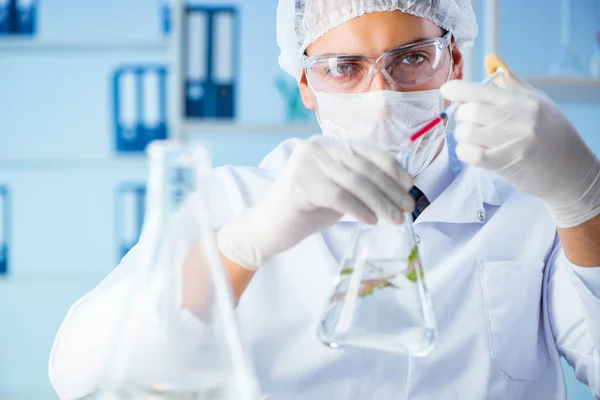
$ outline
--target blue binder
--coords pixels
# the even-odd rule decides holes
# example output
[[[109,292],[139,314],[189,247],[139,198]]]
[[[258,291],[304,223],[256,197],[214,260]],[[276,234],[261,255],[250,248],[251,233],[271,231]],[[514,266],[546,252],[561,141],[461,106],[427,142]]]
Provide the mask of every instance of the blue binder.
[[[11,9],[14,10],[14,6],[11,0],[0,0],[0,34],[6,34],[10,32],[10,27],[11,21],[10,17],[12,13]]]
[[[125,66],[116,70],[113,79],[114,105],[114,114],[116,141],[116,148],[118,152],[143,152],[149,142],[158,139],[163,139],[167,137],[166,109],[167,87],[166,79],[167,73],[166,67],[158,65],[149,66]]]
[[[185,104],[186,116],[192,118],[219,118],[232,119],[235,115],[235,77],[237,73],[237,41],[238,33],[236,8],[230,7],[187,6],[186,11],[186,57]]]
[[[207,103],[208,73],[208,69],[207,60],[209,56],[208,42],[209,32],[209,13],[203,9],[199,9],[193,12],[188,8],[186,15],[186,45],[187,49],[186,54],[185,104],[186,117],[203,117],[207,115],[206,108]]]
[[[38,0],[0,0],[0,34],[17,35],[33,35],[36,30],[36,19]]]
[[[117,231],[117,238],[119,254],[119,259],[125,256],[135,245],[138,241],[141,234],[145,212],[145,206],[146,188],[144,184],[126,183],[121,183],[117,189],[116,221]]]
[[[17,29],[19,34],[24,35],[33,35],[36,30],[36,13],[38,2],[37,0],[16,0],[17,22],[18,27]]]
[[[162,26],[162,30],[164,35],[168,35],[171,31],[171,1],[169,0],[162,0],[160,1],[161,5]]]
[[[236,42],[235,38],[236,28],[236,15],[234,10],[230,10],[225,9],[213,13],[212,26],[213,30],[212,41],[213,65],[211,69],[212,81],[214,85],[215,107],[215,116],[218,118],[233,118],[235,113],[234,100],[235,82],[234,84],[235,66]]]
[[[0,275],[6,275],[8,272],[9,248],[10,222],[10,205],[9,188],[3,185],[0,188]]]

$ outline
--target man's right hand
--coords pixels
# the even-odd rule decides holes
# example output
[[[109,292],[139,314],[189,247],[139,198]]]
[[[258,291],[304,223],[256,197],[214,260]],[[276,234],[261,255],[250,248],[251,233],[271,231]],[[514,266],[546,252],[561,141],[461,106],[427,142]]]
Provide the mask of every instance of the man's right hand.
[[[250,270],[256,270],[276,255],[292,247],[307,237],[334,224],[345,214],[352,215],[360,222],[374,224],[381,220],[387,220],[397,224],[403,222],[403,213],[412,211],[414,203],[409,194],[413,180],[393,156],[372,147],[358,144],[348,144],[336,139],[319,135],[300,143],[293,153],[286,167],[274,183],[265,200],[249,209],[246,213],[221,229],[217,235],[218,248],[225,257]]]

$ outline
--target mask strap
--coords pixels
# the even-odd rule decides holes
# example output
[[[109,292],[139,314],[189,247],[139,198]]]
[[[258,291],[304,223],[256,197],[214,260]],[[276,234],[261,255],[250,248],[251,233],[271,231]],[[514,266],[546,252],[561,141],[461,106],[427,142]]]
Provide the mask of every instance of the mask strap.
[[[317,105],[318,106],[318,97],[319,97],[316,90],[315,90],[307,76],[306,78],[307,84],[310,90],[313,92],[315,101],[316,101]],[[318,108],[318,107],[314,110],[314,111],[316,115],[319,126],[323,127],[322,126],[322,123],[319,115]]]
[[[317,94],[317,90],[315,89],[311,83],[309,78],[308,77],[307,75],[306,78],[307,84],[308,86],[315,95]]]
[[[453,58],[452,51],[450,47],[448,47],[448,49],[450,53],[450,62],[451,60],[449,72],[446,82],[448,82],[449,81],[452,74],[454,63]]]

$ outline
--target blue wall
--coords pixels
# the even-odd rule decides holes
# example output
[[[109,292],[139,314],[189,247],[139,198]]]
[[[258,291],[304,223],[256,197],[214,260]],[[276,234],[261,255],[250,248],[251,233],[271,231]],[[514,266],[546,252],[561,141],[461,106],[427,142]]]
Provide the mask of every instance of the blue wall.
[[[499,54],[516,73],[522,76],[548,76],[552,65],[557,61],[560,47],[560,29],[561,25],[560,10],[561,0],[500,0],[500,11],[501,30]],[[571,40],[571,47],[585,69],[589,70],[590,60],[595,44],[596,35],[600,30],[600,0],[571,0],[572,5]],[[560,106],[582,135],[588,144],[596,153],[600,155],[600,129],[594,120],[600,109],[600,104],[568,104],[559,102]],[[476,8],[479,18],[481,35],[485,32],[482,19],[485,0],[476,0]],[[483,36],[479,35],[475,49],[475,55],[480,61],[484,58]],[[479,78],[483,73],[483,63],[479,72]]]
[[[116,263],[114,191],[120,182],[145,180],[145,166],[141,156],[118,157],[113,150],[110,80],[114,68],[125,63],[167,63],[169,58],[167,47],[158,45],[146,46],[162,39],[158,0],[114,0],[92,1],[70,0],[40,1],[39,39],[51,44],[77,41],[88,43],[139,43],[143,48],[81,50],[23,46],[19,51],[3,47],[4,39],[0,39],[0,111],[0,182],[11,185],[13,202],[13,240],[10,277],[0,280],[0,399],[41,400],[54,398],[47,379],[47,362],[52,340],[69,305],[97,283]],[[244,1],[231,0],[240,7],[242,37],[239,100],[240,120],[247,123],[281,124],[285,110],[273,81],[280,74],[274,24],[277,0]],[[504,0],[502,15],[503,28],[501,54],[517,73],[532,75],[545,73],[554,56],[558,37],[558,0]],[[210,146],[215,164],[257,164],[266,153],[290,134],[282,133],[258,133],[238,132],[229,134],[203,133],[199,137]],[[573,42],[587,65],[596,31],[600,30],[600,3],[596,0],[575,0]],[[594,150],[600,154],[600,133],[596,124],[599,105],[561,105]],[[567,371],[571,399],[591,399],[588,390],[575,382],[572,372]]]

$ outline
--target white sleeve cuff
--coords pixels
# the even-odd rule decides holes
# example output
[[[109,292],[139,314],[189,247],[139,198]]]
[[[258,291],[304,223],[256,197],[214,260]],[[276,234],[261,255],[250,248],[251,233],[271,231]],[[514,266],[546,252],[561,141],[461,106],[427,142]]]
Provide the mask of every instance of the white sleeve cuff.
[[[572,271],[575,279],[580,281],[590,294],[597,299],[600,300],[600,267],[581,267],[569,262]]]

